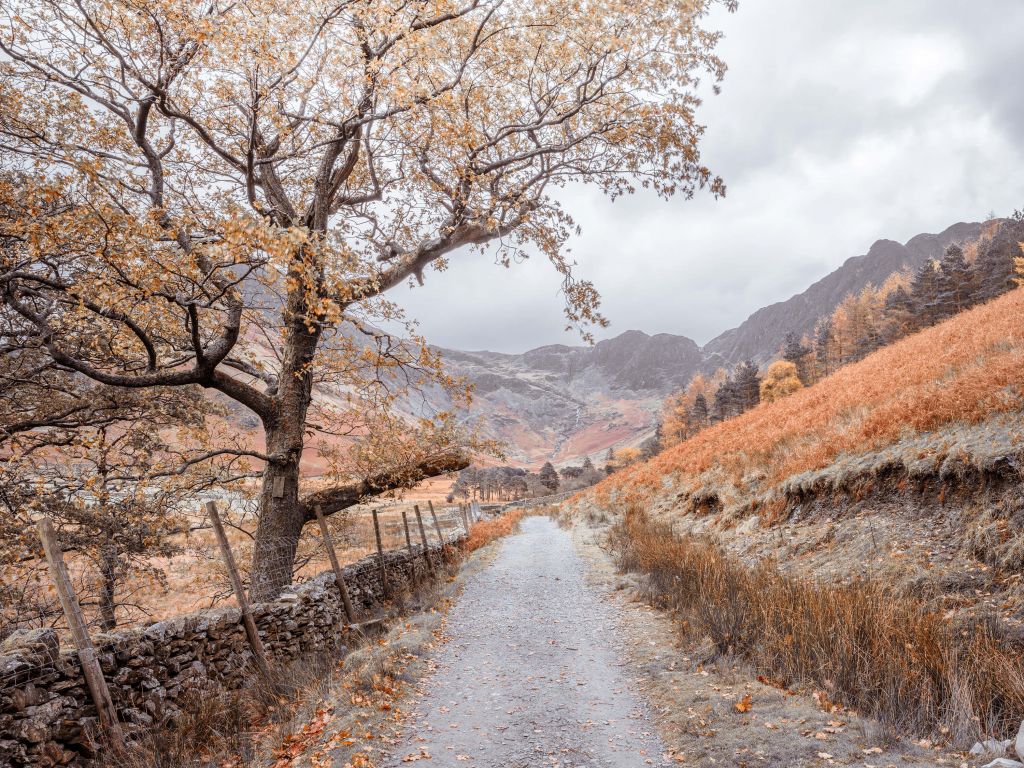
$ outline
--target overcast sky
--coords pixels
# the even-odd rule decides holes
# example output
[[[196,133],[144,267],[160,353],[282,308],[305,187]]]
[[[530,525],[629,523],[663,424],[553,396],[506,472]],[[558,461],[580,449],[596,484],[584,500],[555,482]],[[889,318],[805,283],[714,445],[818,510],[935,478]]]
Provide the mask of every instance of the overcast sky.
[[[726,34],[718,52],[730,66],[720,96],[709,95],[699,114],[707,129],[703,150],[705,162],[727,181],[727,198],[662,201],[642,194],[611,203],[597,193],[567,191],[563,200],[584,230],[571,244],[581,275],[597,283],[611,326],[597,334],[602,339],[630,329],[687,335],[702,344],[764,305],[788,298],[881,238],[904,241],[921,232],[937,232],[958,221],[981,221],[991,210],[1003,216],[1024,205],[1024,44],[1024,2],[1017,0],[741,0],[737,14],[716,13],[711,23]],[[477,255],[458,254],[445,274],[428,273],[425,287],[393,292],[432,343],[451,348],[518,352],[549,343],[580,343],[577,335],[565,332],[558,276],[544,260],[535,258],[508,271]]]

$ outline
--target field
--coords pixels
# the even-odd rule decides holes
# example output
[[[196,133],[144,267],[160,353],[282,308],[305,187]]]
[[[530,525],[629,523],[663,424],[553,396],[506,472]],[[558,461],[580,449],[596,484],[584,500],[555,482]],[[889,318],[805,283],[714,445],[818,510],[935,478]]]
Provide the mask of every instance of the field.
[[[176,539],[181,552],[171,557],[149,558],[146,569],[133,570],[118,589],[118,628],[143,624],[233,601],[228,575],[208,521],[197,516],[192,522],[192,529]],[[437,477],[421,484],[401,499],[383,499],[373,504],[356,507],[328,518],[328,525],[341,565],[349,564],[376,551],[371,509],[377,509],[384,549],[406,547],[402,511],[407,514],[413,546],[419,546],[420,536],[413,506],[419,504],[429,544],[436,543],[437,538],[427,503],[433,503],[443,535],[448,539],[463,530],[457,508],[444,502],[451,480]],[[2,575],[6,583],[19,585],[18,598],[5,603],[0,614],[0,630],[62,623],[60,610],[44,561],[31,561],[8,567]],[[251,516],[221,504],[228,538],[245,583],[251,558],[255,521]],[[292,583],[302,582],[331,568],[317,525],[307,525],[300,541]],[[84,559],[67,552],[68,567],[89,621],[98,619],[94,595],[99,594],[98,575]]]

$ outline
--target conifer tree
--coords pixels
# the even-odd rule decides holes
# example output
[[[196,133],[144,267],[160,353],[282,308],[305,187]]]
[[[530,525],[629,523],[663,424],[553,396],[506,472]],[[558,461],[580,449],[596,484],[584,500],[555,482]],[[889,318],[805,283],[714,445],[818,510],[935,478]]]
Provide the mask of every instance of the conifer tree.
[[[707,401],[703,393],[698,393],[695,398],[693,405],[690,409],[688,421],[691,432],[695,433],[706,427],[708,423],[709,415]]]
[[[1019,243],[1024,240],[1024,211],[1015,211],[1012,217],[1000,223],[992,238],[981,245],[974,266],[974,271],[977,277],[972,298],[974,303],[988,301],[1014,288],[1014,260],[1020,253]]]
[[[810,373],[808,363],[808,359],[811,349],[803,343],[802,338],[795,331],[790,331],[786,335],[782,350],[782,359],[792,363],[802,384],[806,385],[810,379]]]
[[[882,331],[882,342],[886,344],[896,341],[909,333],[915,322],[913,299],[904,287],[900,286],[886,296],[884,311],[884,319]]]
[[[549,460],[542,467],[539,473],[540,481],[549,491],[553,492],[557,491],[559,484],[559,477],[557,472]]]
[[[962,249],[954,244],[948,247],[936,274],[936,282],[935,313],[937,318],[941,319],[952,316],[969,307],[974,290],[974,273],[966,260]]]
[[[736,391],[736,398],[738,405],[738,414],[757,406],[760,401],[760,379],[757,366],[751,360],[747,360],[738,367],[734,375],[734,379]]]
[[[927,327],[935,324],[939,318],[937,312],[937,300],[938,282],[935,261],[929,260],[919,268],[912,279],[911,288],[911,294],[914,304],[914,310],[917,317],[917,327]]]
[[[814,354],[819,379],[828,376],[831,371],[830,359],[833,336],[833,322],[831,316],[820,319],[815,327],[814,346]]]

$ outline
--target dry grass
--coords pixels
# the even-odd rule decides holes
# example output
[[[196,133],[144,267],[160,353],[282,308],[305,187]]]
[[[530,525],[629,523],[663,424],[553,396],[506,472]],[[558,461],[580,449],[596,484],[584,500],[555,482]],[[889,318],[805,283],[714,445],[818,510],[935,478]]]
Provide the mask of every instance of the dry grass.
[[[478,521],[470,526],[469,535],[462,543],[463,550],[468,553],[478,550],[497,539],[511,534],[516,530],[520,522],[526,515],[526,510],[516,509],[505,513],[493,519]]]
[[[242,690],[225,691],[219,690],[197,691],[183,704],[180,714],[171,721],[138,732],[123,750],[102,752],[96,763],[97,768],[235,768],[264,765],[266,757],[294,727],[303,712],[322,699],[338,669],[335,659],[328,654],[304,658],[277,671],[271,684],[254,675],[251,684]]]
[[[620,501],[644,500],[663,487],[666,478],[675,477],[684,489],[693,490],[710,480],[726,494],[769,489],[794,474],[825,468],[839,456],[885,448],[905,435],[930,431],[955,422],[977,423],[997,413],[1021,410],[1024,400],[1024,292],[1019,289],[885,348],[798,393],[719,424],[641,464],[612,476],[598,486],[597,498],[605,502],[613,496]]]
[[[984,733],[1010,735],[1024,716],[1024,664],[1020,650],[998,636],[992,624],[982,621],[955,624],[923,603],[900,596],[878,583],[820,584],[785,576],[770,562],[751,568],[723,553],[711,540],[675,537],[667,527],[650,521],[645,515],[632,510],[614,530],[611,540],[622,567],[648,576],[652,600],[679,613],[684,631],[694,638],[710,638],[718,652],[748,659],[767,677],[784,686],[808,686],[825,691],[829,699],[873,717],[904,733],[934,730],[966,744]]]

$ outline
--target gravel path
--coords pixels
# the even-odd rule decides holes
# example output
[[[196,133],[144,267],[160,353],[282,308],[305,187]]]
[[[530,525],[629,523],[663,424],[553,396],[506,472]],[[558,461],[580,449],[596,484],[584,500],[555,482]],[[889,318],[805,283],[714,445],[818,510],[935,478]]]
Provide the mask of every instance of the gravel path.
[[[469,768],[522,768],[544,766],[587,768],[618,768],[662,764],[664,750],[643,703],[631,687],[616,638],[617,605],[605,601],[584,581],[584,565],[574,552],[570,536],[546,517],[525,518],[521,533],[504,539],[493,565],[470,577],[447,621],[448,641],[437,652],[434,671],[425,681],[423,693],[406,724],[404,739],[394,750],[385,768],[396,768],[413,761],[425,766],[465,766]]]

